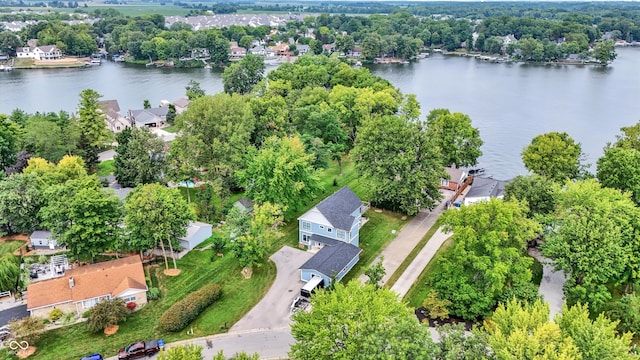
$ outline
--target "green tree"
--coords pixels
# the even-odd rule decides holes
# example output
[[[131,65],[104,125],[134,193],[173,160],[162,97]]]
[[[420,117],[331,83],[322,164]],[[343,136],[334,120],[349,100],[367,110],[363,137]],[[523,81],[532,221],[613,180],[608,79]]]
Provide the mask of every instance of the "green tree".
[[[632,333],[626,333],[618,335],[616,331],[616,322],[611,321],[603,314],[598,315],[595,320],[590,319],[589,312],[586,306],[578,304],[572,307],[563,306],[562,315],[554,320],[559,326],[564,336],[571,337],[582,356],[582,360],[628,360],[635,359],[636,356],[629,354],[631,347]]]
[[[241,173],[240,177],[247,190],[246,194],[257,203],[271,202],[292,210],[305,203],[322,189],[319,178],[316,174],[312,164],[313,156],[305,153],[304,146],[298,137],[278,139],[277,137],[267,139],[258,153],[249,160],[246,170]]]
[[[169,104],[168,109],[167,115],[166,116],[166,120],[168,124],[173,125],[175,120],[176,115],[177,115],[175,107],[173,104]]]
[[[439,186],[440,178],[446,177],[439,154],[431,139],[422,123],[412,122],[397,116],[373,117],[364,121],[359,130],[352,155],[356,162],[356,167],[360,175],[369,187],[372,202],[378,206],[410,215],[415,215],[423,208],[433,208],[440,197]]]
[[[589,308],[594,311],[601,311],[606,302],[612,297],[606,285],[612,282],[629,285],[637,282],[640,260],[637,255],[640,250],[640,241],[636,235],[639,229],[640,212],[628,195],[614,189],[603,188],[595,180],[591,180],[565,184],[566,189],[558,194],[557,206],[554,221],[546,231],[544,244],[542,248],[544,255],[554,260],[555,267],[565,271],[570,277],[565,286],[565,293],[569,304],[580,302],[589,304]]]
[[[16,160],[16,156],[19,150],[19,144],[21,140],[20,127],[8,118],[5,114],[0,114],[0,171],[14,164]]]
[[[617,323],[616,329],[620,333],[630,332],[636,334],[640,333],[640,297],[633,293],[623,296],[611,304],[608,311],[606,313],[609,318]]]
[[[5,229],[7,233],[11,234],[16,233],[29,233],[37,229],[39,222],[38,213],[43,205],[42,190],[41,184],[34,174],[14,174],[0,182],[0,229]],[[4,231],[0,230],[0,233]]]
[[[476,331],[470,334],[466,333],[463,324],[445,324],[436,328],[440,337],[440,341],[436,344],[440,352],[439,360],[457,360],[461,359],[468,360],[492,360],[496,358],[489,347],[484,333]]]
[[[449,319],[449,312],[447,308],[451,303],[450,301],[445,299],[441,299],[436,291],[431,290],[427,296],[424,300],[422,305],[424,308],[429,318],[434,319]]]
[[[94,169],[98,161],[98,148],[103,145],[105,141],[109,139],[109,133],[105,123],[104,114],[99,104],[100,94],[91,89],[85,89],[80,94],[80,100],[78,108],[78,116],[77,121],[80,134],[79,133],[78,149],[88,169]]]
[[[248,49],[252,47],[254,39],[253,36],[249,35],[243,35],[238,42],[238,46],[242,47],[248,50]]]
[[[441,217],[446,231],[452,231],[453,246],[438,260],[439,271],[431,275],[429,282],[441,298],[452,302],[448,308],[451,313],[466,319],[472,319],[489,314],[500,299],[516,296],[529,300],[537,296],[537,289],[530,283],[532,276],[529,268],[533,261],[526,253],[527,241],[536,237],[541,230],[540,224],[526,217],[526,207],[516,202],[507,202],[497,199],[487,201],[445,212]]]
[[[173,346],[166,350],[160,351],[158,358],[160,360],[203,360],[202,351],[203,350],[202,346],[190,344],[188,345],[183,345]],[[222,360],[225,360],[223,356]],[[213,358],[216,359],[216,357]]]
[[[259,360],[260,358],[259,354],[255,353],[252,355],[250,355],[244,352],[237,353],[231,357],[229,358],[225,357],[223,352],[222,349],[219,353],[214,356],[213,360]]]
[[[584,171],[585,166],[580,163],[583,156],[581,145],[577,143],[566,133],[551,132],[534,137],[530,145],[525,148],[522,153],[523,162],[526,168],[536,174],[545,176],[556,181],[563,181],[566,179],[576,179],[580,177]]]
[[[250,93],[253,87],[263,78],[265,69],[264,58],[258,55],[247,55],[240,61],[233,64],[224,70],[222,76],[225,93],[233,93],[246,94]]]
[[[117,135],[116,139],[118,144],[114,158],[114,174],[119,184],[125,187],[133,187],[144,184],[156,182],[160,181],[166,169],[166,161],[164,155],[164,142],[154,134],[147,127],[141,128],[134,127],[125,129]]]
[[[144,109],[149,109],[151,108],[151,104],[149,100],[148,99],[144,99],[143,104]]]
[[[205,91],[200,87],[200,83],[194,80],[190,80],[187,86],[185,87],[186,91],[186,95],[188,99],[192,101],[203,96],[205,96]]]
[[[23,148],[29,151],[33,156],[45,158],[47,161],[57,162],[66,154],[75,152],[78,139],[78,131],[77,127],[71,124],[62,125],[56,122],[47,119],[41,116],[33,116],[25,124],[24,129]]]
[[[377,286],[375,287],[380,288],[380,283],[384,277],[386,273],[385,268],[384,270],[383,263],[384,257],[380,257],[380,258],[376,263],[371,265],[365,270],[365,274],[368,278],[366,283],[372,285]]]
[[[22,46],[22,43],[19,37],[13,32],[9,30],[0,31],[0,53],[7,54],[11,56],[16,56],[16,51],[18,47]]]
[[[443,159],[443,163],[447,166],[454,166],[461,167],[472,166],[476,164],[478,159],[482,154],[480,148],[483,143],[480,137],[478,129],[473,127],[469,116],[461,113],[450,113],[448,109],[437,109],[431,111],[427,118],[427,132],[433,139]]]
[[[558,325],[549,321],[549,305],[538,300],[533,303],[521,302],[517,300],[512,300],[504,304],[499,304],[493,315],[485,323],[485,328],[489,345],[498,360],[518,359],[527,360],[555,359],[560,360],[581,360],[581,354],[573,339],[565,334]]]
[[[598,159],[596,176],[603,186],[616,189],[623,191],[628,191],[632,193],[632,198],[636,204],[640,204],[640,151],[630,147],[609,147],[605,149],[604,156]]]
[[[617,56],[615,49],[615,45],[613,40],[606,40],[597,43],[593,49],[593,57],[603,65],[607,65],[614,60]]]
[[[174,268],[177,268],[173,251],[174,245],[179,246],[178,238],[186,235],[186,230],[189,222],[195,219],[194,213],[176,188],[172,189],[158,184],[148,184],[135,188],[127,197],[125,205],[126,215],[124,220],[129,236],[129,244],[132,249],[143,251],[150,249],[160,244],[165,262],[165,268],[169,267],[166,254],[165,243],[167,243],[172,254]]]
[[[20,276],[21,272],[18,258],[9,252],[0,255],[0,291],[13,291],[16,289],[16,285]]]
[[[86,324],[90,332],[99,332],[110,326],[114,326],[123,321],[129,316],[129,311],[126,307],[125,301],[121,298],[104,299],[91,308]]]
[[[321,291],[312,298],[313,312],[297,312],[293,317],[292,334],[296,342],[291,347],[290,358],[295,359],[424,359],[434,358],[437,350],[430,338],[428,328],[419,324],[411,309],[397,299],[397,295],[390,290],[384,288],[378,289],[372,285],[363,285],[355,280],[345,285],[336,282],[334,291]]]
[[[76,257],[80,255],[88,255],[93,259],[97,254],[112,248],[119,243],[121,230],[120,226],[123,214],[122,205],[119,199],[115,194],[104,191],[95,176],[86,176],[77,180],[70,180],[61,184],[53,185],[45,190],[46,205],[40,210],[44,225],[51,229],[53,235],[60,243],[68,248]]]
[[[548,178],[534,174],[526,176],[518,176],[505,185],[505,200],[508,201],[514,199],[519,201],[527,205],[529,218],[533,218],[537,215],[547,215],[554,211],[557,193],[560,191],[559,185]]]
[[[45,323],[42,318],[31,316],[29,316],[19,320],[14,320],[10,321],[8,325],[12,331],[15,335],[15,340],[21,342],[26,341],[31,345],[36,344],[45,330]]]
[[[245,97],[237,94],[221,94],[199,98],[191,103],[186,111],[176,118],[176,128],[180,135],[171,143],[170,160],[172,168],[178,170],[174,175],[201,177],[214,182],[219,182],[226,189],[234,184],[236,173],[243,168],[245,154],[250,153],[251,145],[250,141],[254,126],[254,121],[249,103]],[[179,182],[186,179],[179,177]],[[206,173],[201,172],[206,169]]]

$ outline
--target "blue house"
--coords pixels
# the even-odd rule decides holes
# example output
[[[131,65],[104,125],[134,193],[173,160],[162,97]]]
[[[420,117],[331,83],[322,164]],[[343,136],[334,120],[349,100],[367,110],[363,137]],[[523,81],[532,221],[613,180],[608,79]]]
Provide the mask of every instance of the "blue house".
[[[299,245],[317,253],[300,267],[302,281],[308,281],[315,277],[322,277],[324,286],[328,286],[334,278],[339,281],[345,276],[358,261],[361,250],[359,246],[359,230],[365,220],[361,215],[369,208],[353,192],[350,188],[345,186],[319,203],[313,208],[298,218],[299,224]]]

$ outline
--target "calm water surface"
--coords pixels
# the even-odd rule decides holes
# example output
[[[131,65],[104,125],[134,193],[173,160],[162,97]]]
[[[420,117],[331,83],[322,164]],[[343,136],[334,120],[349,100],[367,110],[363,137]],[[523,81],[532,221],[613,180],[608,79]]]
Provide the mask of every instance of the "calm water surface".
[[[374,66],[372,72],[387,79],[404,92],[416,94],[425,115],[433,108],[446,108],[468,114],[479,129],[485,144],[480,162],[496,178],[506,179],[526,173],[519,154],[535,135],[550,131],[565,131],[582,144],[588,162],[594,164],[606,143],[613,140],[621,127],[634,124],[640,120],[640,48],[618,49],[618,59],[608,68],[585,66],[550,66],[515,64],[493,64],[462,57],[446,57],[437,55],[414,64]],[[98,67],[82,69],[15,70],[9,73],[0,73],[0,113],[8,113],[17,107],[29,112],[41,111],[76,110],[79,92],[86,88],[95,89],[107,99],[118,99],[123,113],[128,109],[141,108],[145,98],[156,106],[161,99],[174,100],[184,95],[187,83],[192,79],[200,82],[203,89],[210,94],[222,91],[221,72],[202,69],[180,69],[146,68],[108,62]]]

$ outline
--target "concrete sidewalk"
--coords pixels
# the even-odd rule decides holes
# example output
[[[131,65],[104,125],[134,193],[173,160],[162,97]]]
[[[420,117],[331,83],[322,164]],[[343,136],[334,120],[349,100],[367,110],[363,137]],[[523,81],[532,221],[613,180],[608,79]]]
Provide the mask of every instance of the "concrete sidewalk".
[[[402,299],[417,280],[424,269],[434,256],[443,243],[453,234],[451,233],[444,233],[440,227],[434,234],[428,242],[395,283],[392,287],[391,290],[397,293]]]
[[[386,273],[382,280],[382,284],[386,283],[393,274],[434,224],[440,215],[445,209],[446,202],[455,194],[451,191],[442,190],[443,198],[442,200],[433,211],[423,210],[415,217],[399,232],[397,236],[380,254],[371,264],[377,263],[380,257],[384,257],[382,264]],[[359,277],[362,282],[366,282],[369,278],[364,274]]]
[[[528,253],[543,264],[543,275],[538,292],[549,305],[550,309],[550,319],[553,320],[556,314],[562,313],[561,312],[564,301],[564,291],[563,289],[567,279],[563,271],[555,271],[554,269],[552,260],[543,257],[539,249],[531,248]]]

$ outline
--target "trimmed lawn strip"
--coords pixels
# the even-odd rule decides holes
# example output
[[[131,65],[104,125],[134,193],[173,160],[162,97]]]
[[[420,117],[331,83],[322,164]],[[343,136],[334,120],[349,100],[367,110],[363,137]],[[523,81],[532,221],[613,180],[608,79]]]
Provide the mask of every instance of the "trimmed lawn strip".
[[[393,273],[389,279],[383,286],[387,288],[391,288],[399,278],[402,275],[424,247],[426,245],[433,235],[441,225],[440,218],[438,218],[434,224],[416,246],[405,259],[400,265],[397,270]]]
[[[177,131],[177,127],[174,125],[173,125],[160,129],[170,133],[175,133]]]
[[[434,272],[439,271],[438,260],[449,248],[453,243],[450,237],[443,244],[422,272],[407,294],[405,295],[404,300],[408,305],[415,308],[420,307],[431,290],[431,286],[425,283],[431,273]]]
[[[106,160],[104,161],[99,163],[98,166],[97,170],[96,175],[101,177],[105,177],[112,174],[113,173],[115,169],[114,160]]]
[[[183,271],[178,277],[167,277],[162,272],[164,264],[154,265],[149,269],[155,286],[159,283],[163,296],[158,300],[151,301],[120,325],[120,330],[114,335],[107,337],[101,333],[95,334],[89,333],[83,323],[46,332],[36,346],[44,352],[37,351],[36,359],[54,360],[79,358],[87,354],[99,352],[108,357],[115,355],[118,349],[134,341],[160,338],[168,342],[224,332],[254,306],[264,295],[274,280],[276,271],[274,264],[270,261],[259,268],[255,268],[251,280],[245,280],[241,274],[235,258],[229,253],[210,262],[212,250],[201,251],[194,250],[178,261],[178,267]],[[174,303],[190,293],[209,283],[218,283],[222,285],[222,298],[205,311],[186,329],[179,333],[163,334],[156,329],[157,320],[162,313]],[[193,329],[193,335],[187,335],[187,330]]]

